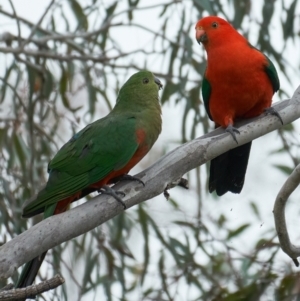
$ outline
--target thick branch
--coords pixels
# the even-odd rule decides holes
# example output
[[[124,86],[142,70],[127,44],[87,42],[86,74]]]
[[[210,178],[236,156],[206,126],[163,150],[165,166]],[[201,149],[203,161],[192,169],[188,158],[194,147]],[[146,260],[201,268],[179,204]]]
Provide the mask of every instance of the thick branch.
[[[279,192],[275,201],[274,208],[273,210],[276,229],[281,247],[284,252],[291,257],[297,267],[300,265],[297,259],[300,255],[300,246],[295,246],[290,242],[289,235],[287,229],[285,217],[285,206],[290,196],[295,189],[299,186],[300,180],[300,163],[294,170],[282,187]]]
[[[124,211],[123,207],[111,197],[107,196],[98,196],[93,199],[65,213],[48,218],[11,240],[0,248],[0,278],[7,278],[12,275],[18,267],[47,250],[55,246],[89,231]],[[128,208],[154,197],[164,192],[165,188],[171,183],[182,177],[183,174],[203,164],[217,156],[229,150],[238,146],[233,140],[231,136],[222,129],[217,130],[184,144],[167,154],[146,170],[137,175],[145,184],[145,188],[140,184],[132,183],[118,183],[115,188],[124,191],[126,195],[123,199]],[[268,115],[269,116],[263,116],[236,124],[242,134],[238,136],[239,145],[246,143],[281,127],[282,126],[277,117]],[[300,86],[291,99],[277,103],[274,107],[280,114],[285,124],[291,123],[300,117]]]

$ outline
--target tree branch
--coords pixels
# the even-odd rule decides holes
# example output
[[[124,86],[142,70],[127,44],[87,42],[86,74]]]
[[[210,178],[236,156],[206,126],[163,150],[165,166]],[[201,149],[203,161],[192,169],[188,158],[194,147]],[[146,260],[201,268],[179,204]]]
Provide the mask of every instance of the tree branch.
[[[49,11],[53,4],[54,4],[55,0],[52,0],[42,15],[37,23],[32,27],[30,35],[25,39],[19,47],[22,51],[24,49],[25,45],[29,43],[36,32],[37,30],[40,26],[46,15]]]
[[[18,36],[18,43],[20,46],[21,42],[21,33],[20,22],[17,18],[17,16],[15,8],[13,4],[12,0],[9,0],[9,2],[11,6],[14,16],[16,19],[17,24]]]
[[[47,218],[0,247],[0,279],[10,277],[18,267],[47,250],[91,230],[117,215],[123,212],[123,207],[111,197],[105,195],[101,195],[73,209],[61,214]],[[176,181],[189,171],[207,162],[220,154],[238,146],[229,134],[220,128],[212,132],[182,145],[167,154],[150,167],[137,175],[145,184],[145,186],[131,182],[127,183],[118,183],[115,188],[123,191],[126,195],[123,199],[128,208],[154,197],[164,192],[169,183]],[[262,115],[254,119],[244,121],[236,124],[242,134],[238,136],[239,145],[246,143],[281,127],[278,117]],[[279,102],[274,107],[282,117],[284,124],[289,124],[300,117],[300,86],[291,99]]]
[[[61,285],[65,282],[64,278],[57,274],[52,278],[48,280],[42,282],[36,285],[32,285],[25,288],[13,289],[9,288],[11,287],[3,288],[0,292],[0,301],[17,300],[21,300],[29,298],[35,298],[37,295],[53,289]]]
[[[281,247],[284,252],[289,256],[290,256],[293,261],[298,268],[299,264],[297,259],[300,255],[300,246],[295,246],[290,242],[289,235],[287,229],[285,217],[285,206],[290,196],[295,189],[299,186],[300,180],[300,163],[288,178],[280,190],[275,201],[274,208],[273,210],[276,229]]]
[[[23,42],[27,45],[30,41],[38,46],[42,46],[46,47],[46,43],[49,41],[59,41],[63,43],[67,43],[66,41],[70,40],[71,39],[79,39],[88,40],[92,38],[97,36],[109,28],[125,25],[124,24],[123,22],[113,23],[113,24],[106,22],[102,27],[98,29],[93,31],[85,32],[66,33],[60,34],[55,32],[51,34],[49,33],[48,35],[36,38],[31,37],[26,39],[21,37],[22,36],[16,36],[6,31],[1,35],[0,34],[1,38],[0,41],[10,41],[8,42],[17,41]],[[131,24],[125,24],[129,26]],[[39,26],[35,29],[40,28]]]
[[[0,47],[0,53],[9,53],[15,55],[19,55],[21,54],[27,56],[43,58],[52,59],[59,61],[72,61],[76,60],[81,61],[91,61],[95,63],[104,63],[110,60],[115,60],[130,55],[144,51],[143,49],[139,49],[129,52],[121,53],[117,55],[110,57],[103,55],[90,55],[83,53],[80,55],[76,55],[58,54],[51,51],[45,50],[46,51],[39,50],[25,49],[9,47]],[[27,63],[24,60],[23,63]]]
[[[15,19],[25,24],[31,28],[35,27],[36,24],[33,23],[19,16],[15,16],[15,15],[5,11],[0,7],[0,13],[6,15],[4,16],[8,16],[10,18]],[[80,53],[84,53],[84,49],[83,49],[78,45],[71,40],[69,39],[67,40],[64,41],[64,42],[74,49]],[[48,35],[59,34],[59,33],[47,30],[41,27],[37,27],[38,30],[42,33],[46,35]]]

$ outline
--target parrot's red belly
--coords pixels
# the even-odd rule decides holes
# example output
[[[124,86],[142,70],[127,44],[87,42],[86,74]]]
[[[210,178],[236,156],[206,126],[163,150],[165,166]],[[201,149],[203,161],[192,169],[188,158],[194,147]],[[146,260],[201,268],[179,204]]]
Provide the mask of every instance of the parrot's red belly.
[[[232,80],[224,78],[222,83],[218,82],[215,90],[213,80],[211,84],[211,93],[209,105],[210,112],[212,117],[215,122],[223,127],[227,127],[230,123],[232,126],[237,119],[251,118],[262,114],[265,109],[271,106],[273,93],[273,89],[269,79],[265,72],[262,71],[256,78],[249,78]]]

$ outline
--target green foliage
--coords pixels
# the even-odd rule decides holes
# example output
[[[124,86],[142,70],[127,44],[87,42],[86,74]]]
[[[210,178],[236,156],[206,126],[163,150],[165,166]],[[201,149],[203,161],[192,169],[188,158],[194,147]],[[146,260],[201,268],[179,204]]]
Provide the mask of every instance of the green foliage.
[[[299,35],[295,25],[299,23],[299,1],[264,1],[253,11],[254,1],[211,1],[207,0],[165,1],[160,4],[140,0],[105,1],[95,0],[65,0],[54,3],[38,27],[28,19],[17,17],[4,6],[0,8],[1,18],[14,26],[14,35],[0,41],[0,56],[2,64],[0,71],[0,244],[3,244],[40,220],[41,216],[28,220],[21,219],[22,208],[25,201],[38,192],[47,179],[47,164],[63,143],[88,123],[105,115],[113,106],[119,88],[132,73],[141,69],[150,69],[165,83],[160,100],[166,109],[172,105],[180,108],[181,115],[175,122],[181,122],[181,130],[176,141],[184,142],[210,130],[209,123],[200,94],[200,89],[206,64],[204,55],[192,36],[195,23],[201,17],[208,14],[217,14],[226,18],[246,36],[252,36],[251,43],[270,57],[282,77],[290,82],[300,66],[287,62],[281,52],[292,42],[296,43]],[[47,279],[59,272],[66,278],[66,284],[55,290],[44,294],[46,300],[71,300],[75,293],[77,300],[269,300],[299,300],[298,274],[285,262],[278,260],[279,247],[274,228],[268,229],[250,242],[248,238],[254,227],[247,221],[233,224],[228,210],[212,216],[207,208],[209,202],[217,203],[205,191],[206,175],[198,169],[187,176],[193,184],[190,194],[194,191],[198,197],[191,206],[193,214],[185,212],[182,197],[171,190],[172,200],[162,203],[155,202],[155,210],[146,203],[129,210],[90,232],[60,246],[48,253],[39,279]],[[295,125],[288,125],[278,132],[280,147],[271,153],[270,157],[286,156],[289,161],[276,160],[275,169],[288,175],[299,162],[299,140]],[[250,199],[249,214],[261,223],[265,217],[256,200]],[[286,85],[281,85],[280,96],[290,94]],[[162,220],[156,216],[162,207],[166,213]],[[130,43],[136,34],[141,43]],[[283,39],[281,49],[276,43],[279,36]],[[250,23],[260,27],[254,34]],[[279,23],[275,37],[272,27]],[[19,49],[19,52],[9,53],[10,48]],[[20,37],[17,29],[20,24],[22,29]],[[279,14],[277,4],[282,10]]]

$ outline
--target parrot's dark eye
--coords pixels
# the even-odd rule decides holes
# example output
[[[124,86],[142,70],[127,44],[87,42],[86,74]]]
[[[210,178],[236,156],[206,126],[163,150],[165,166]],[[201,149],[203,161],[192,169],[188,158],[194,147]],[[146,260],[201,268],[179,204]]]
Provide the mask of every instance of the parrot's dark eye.
[[[213,22],[212,25],[213,28],[217,28],[218,27],[218,23],[217,22]]]
[[[148,78],[144,78],[143,80],[143,84],[148,84],[149,83],[149,79]]]

